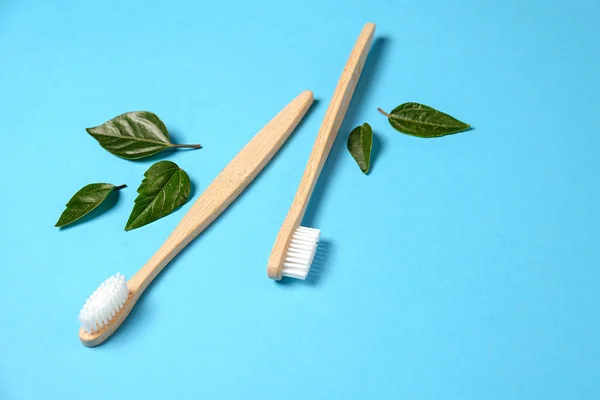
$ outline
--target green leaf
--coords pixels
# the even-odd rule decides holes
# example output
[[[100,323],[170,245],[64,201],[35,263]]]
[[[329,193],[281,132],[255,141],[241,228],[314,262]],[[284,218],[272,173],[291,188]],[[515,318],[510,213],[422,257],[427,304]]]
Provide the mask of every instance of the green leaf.
[[[410,102],[401,105],[392,110],[389,114],[382,110],[378,109],[382,114],[386,115],[391,126],[403,133],[419,137],[426,138],[440,137],[446,135],[456,133],[468,129],[470,125],[460,121],[449,115],[422,104]]]
[[[122,114],[98,126],[91,128],[87,128],[86,131],[97,140],[102,147],[114,155],[127,159],[138,159],[150,156],[159,152],[167,148],[183,147],[196,148],[202,148],[197,144],[193,145],[183,144],[172,144],[166,127],[159,117],[152,112],[144,111],[130,112]]]
[[[347,144],[348,150],[359,166],[363,173],[367,174],[370,167],[370,161],[373,138],[373,134],[371,126],[367,123],[366,123],[353,129],[349,135]]]
[[[66,205],[66,208],[61,215],[55,226],[60,227],[67,225],[81,218],[96,208],[105,201],[112,192],[126,187],[126,185],[115,186],[115,185],[107,183],[93,183],[85,186],[75,193]]]
[[[135,200],[135,204],[125,228],[126,231],[132,230],[148,224],[171,213],[178,207],[186,202],[190,193],[190,181],[187,173],[176,164],[169,161],[161,161],[152,165],[144,174],[145,177],[137,191],[139,194]]]

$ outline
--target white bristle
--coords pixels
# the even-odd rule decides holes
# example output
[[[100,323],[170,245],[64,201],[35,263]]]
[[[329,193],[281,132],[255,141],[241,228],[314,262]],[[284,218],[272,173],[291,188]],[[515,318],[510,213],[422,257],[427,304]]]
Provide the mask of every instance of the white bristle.
[[[320,236],[320,230],[306,227],[300,226],[295,231],[288,247],[283,266],[282,275],[285,276],[304,280],[308,274],[317,249]]]
[[[104,281],[92,294],[86,301],[79,315],[79,320],[83,329],[90,333],[98,331],[105,325],[109,323],[119,310],[123,307],[129,296],[129,290],[124,276],[119,273],[117,273]]]

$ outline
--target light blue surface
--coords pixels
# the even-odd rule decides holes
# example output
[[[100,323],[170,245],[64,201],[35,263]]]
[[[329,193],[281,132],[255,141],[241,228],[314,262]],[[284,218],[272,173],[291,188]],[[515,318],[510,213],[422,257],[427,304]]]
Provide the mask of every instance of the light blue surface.
[[[599,216],[600,84],[600,4],[597,0],[555,1],[273,1],[105,1],[97,2],[0,0],[0,131],[3,143],[2,166],[0,316],[0,399],[158,399],[600,399],[600,220]],[[273,115],[305,88],[313,91],[319,102],[271,164],[229,210],[162,273],[116,336],[98,348],[88,349],[79,344],[77,314],[85,299],[103,279],[119,271],[129,277],[151,256],[218,172]],[[266,278],[265,269],[273,241],[291,202],[331,94],[362,25],[369,20],[378,23],[376,41],[349,112],[309,208],[304,224],[321,228],[327,251],[323,271],[310,282],[288,281],[278,284]],[[180,143],[201,142],[204,150],[167,153],[150,161],[131,162],[109,155],[83,130],[123,112],[146,109],[158,113]],[[144,171],[157,159],[171,159],[188,171],[195,187],[192,200],[173,215],[127,234],[123,229]],[[473,124],[472,131],[431,141],[396,133],[375,108],[390,109],[405,101],[423,102]],[[68,198],[84,184],[99,181],[128,184],[115,207],[100,217],[61,231],[53,227]],[[364,177],[344,147],[349,130],[368,121],[377,135],[372,173]]]

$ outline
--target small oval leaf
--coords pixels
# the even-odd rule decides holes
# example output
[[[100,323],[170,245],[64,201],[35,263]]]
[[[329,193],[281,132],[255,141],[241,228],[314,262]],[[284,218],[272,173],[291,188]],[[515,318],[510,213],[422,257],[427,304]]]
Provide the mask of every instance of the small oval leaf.
[[[367,174],[370,168],[371,148],[372,150],[373,134],[372,129],[368,123],[364,123],[364,124],[353,129],[349,135],[347,144],[348,150],[359,166],[363,173]]]
[[[425,105],[412,102],[402,104],[394,109],[389,114],[380,109],[379,110],[382,114],[386,115],[391,126],[403,133],[424,138],[433,138],[455,133],[468,129],[470,125],[456,119],[449,115]]]
[[[135,204],[125,228],[126,231],[132,230],[148,224],[169,214],[186,202],[189,196],[191,184],[187,173],[176,164],[169,161],[161,161],[152,165],[144,174],[145,177],[138,189],[138,196],[135,200]]]
[[[86,131],[97,140],[102,147],[114,155],[131,160],[138,159],[150,156],[170,147],[181,147],[200,148],[200,145],[175,145],[171,143],[169,134],[165,125],[156,114],[146,111],[136,111],[122,114],[108,121],[101,125],[91,128],[87,128]]]
[[[75,193],[66,205],[66,208],[61,215],[55,226],[60,227],[67,225],[81,218],[96,208],[106,200],[113,191],[126,187],[126,185],[117,186],[107,183],[93,183],[85,186]]]

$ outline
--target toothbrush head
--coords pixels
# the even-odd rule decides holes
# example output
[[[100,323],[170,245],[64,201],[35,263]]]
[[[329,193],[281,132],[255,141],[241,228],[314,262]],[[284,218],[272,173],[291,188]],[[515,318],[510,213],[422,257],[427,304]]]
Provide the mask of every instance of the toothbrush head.
[[[95,346],[103,342],[107,338],[117,329],[128,314],[135,302],[130,300],[130,291],[124,276],[118,273],[104,281],[88,298],[79,314],[79,319],[81,326],[79,334],[80,339],[84,345],[91,347]]]
[[[298,226],[292,233],[286,247],[285,252],[281,252],[282,257],[274,257],[276,252],[273,253],[269,263],[268,274],[272,279],[280,280],[282,276],[305,280],[308,274],[315,255],[320,237],[320,230],[301,226]],[[274,260],[277,258],[281,260]]]

